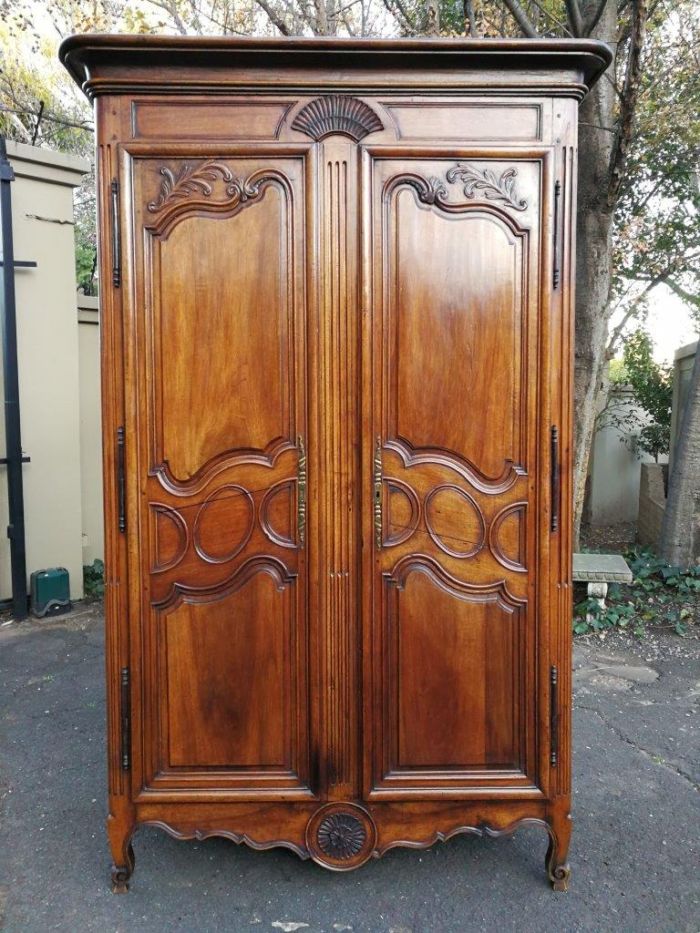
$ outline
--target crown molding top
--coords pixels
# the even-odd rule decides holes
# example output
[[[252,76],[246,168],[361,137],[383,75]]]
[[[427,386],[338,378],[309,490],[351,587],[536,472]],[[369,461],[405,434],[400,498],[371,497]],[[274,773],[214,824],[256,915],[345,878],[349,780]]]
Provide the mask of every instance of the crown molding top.
[[[468,39],[350,39],[308,38],[290,39],[87,34],[71,36],[62,42],[58,57],[89,98],[102,94],[136,93],[229,92],[233,90],[300,90],[317,87],[348,92],[388,89],[399,92],[417,90],[439,93],[484,89],[506,93],[540,93],[582,98],[613,60],[608,45],[594,40]]]

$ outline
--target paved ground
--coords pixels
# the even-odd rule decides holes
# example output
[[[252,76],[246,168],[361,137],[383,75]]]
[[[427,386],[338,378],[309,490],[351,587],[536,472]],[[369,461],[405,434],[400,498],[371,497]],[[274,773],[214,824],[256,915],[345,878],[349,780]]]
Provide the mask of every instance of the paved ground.
[[[572,887],[568,894],[553,894],[544,880],[545,834],[528,828],[507,841],[460,837],[426,852],[397,850],[349,875],[333,875],[281,849],[261,854],[223,840],[184,844],[149,829],[136,834],[136,872],[129,894],[115,897],[108,889],[109,858],[103,829],[105,788],[103,735],[102,636],[99,608],[83,606],[73,615],[49,624],[27,623],[0,628],[1,746],[0,915],[10,933],[41,931],[233,931],[307,933],[426,933],[434,931],[666,931],[696,933],[700,928],[700,838],[698,708],[700,693],[700,643],[665,634],[637,646],[634,640],[578,641],[576,654],[575,771],[576,789]]]

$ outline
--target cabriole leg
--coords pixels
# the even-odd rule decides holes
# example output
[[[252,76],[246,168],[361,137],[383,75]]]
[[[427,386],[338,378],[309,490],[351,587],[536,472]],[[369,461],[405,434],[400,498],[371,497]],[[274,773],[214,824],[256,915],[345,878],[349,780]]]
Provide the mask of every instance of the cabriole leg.
[[[129,886],[129,880],[134,870],[135,858],[131,842],[134,826],[132,820],[110,814],[107,821],[107,826],[113,862],[111,873],[111,884],[113,893],[127,893]]]
[[[568,861],[568,852],[572,827],[571,815],[567,813],[562,817],[554,817],[548,825],[550,841],[546,857],[546,866],[549,878],[555,891],[567,891],[569,883],[571,871]]]

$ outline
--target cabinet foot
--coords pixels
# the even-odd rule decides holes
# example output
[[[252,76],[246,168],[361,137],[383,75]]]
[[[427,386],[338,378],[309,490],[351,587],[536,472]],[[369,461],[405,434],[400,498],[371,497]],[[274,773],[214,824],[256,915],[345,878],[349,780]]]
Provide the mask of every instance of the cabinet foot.
[[[131,840],[135,827],[133,816],[128,807],[118,802],[113,804],[112,811],[107,818],[107,828],[112,857],[111,884],[112,893],[127,893],[129,886],[129,880],[134,870],[135,858]]]
[[[129,888],[129,880],[133,872],[135,863],[135,859],[132,845],[129,843],[125,846],[123,862],[113,864],[111,871],[111,887],[113,893],[122,894],[127,892]]]
[[[554,891],[564,892],[568,890],[571,873],[567,858],[571,831],[571,819],[569,813],[561,820],[556,820],[548,826],[550,839],[546,857],[546,867],[551,884]]]

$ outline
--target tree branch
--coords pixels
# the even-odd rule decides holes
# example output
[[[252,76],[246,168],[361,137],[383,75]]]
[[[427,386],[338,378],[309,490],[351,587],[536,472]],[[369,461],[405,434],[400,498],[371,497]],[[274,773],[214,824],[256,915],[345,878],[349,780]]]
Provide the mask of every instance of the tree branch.
[[[672,279],[667,279],[665,284],[679,297],[684,301],[694,306],[697,311],[700,311],[700,295],[695,295],[689,292]]]
[[[634,315],[637,309],[650,292],[660,284],[667,283],[671,272],[669,271],[652,279],[639,294],[635,298],[625,311],[621,320],[610,333],[606,354],[608,358],[612,358],[617,342],[621,336],[627,323]]]
[[[538,38],[538,33],[534,25],[523,9],[518,0],[503,0],[504,4],[515,20],[525,36],[529,38]]]
[[[253,0],[265,13],[271,22],[279,31],[283,36],[291,36],[291,31],[285,22],[270,5],[266,0]]]
[[[465,26],[468,22],[469,28],[469,33],[470,37],[478,37],[479,35],[473,5],[473,0],[464,0],[464,10]]]
[[[589,22],[585,23],[583,27],[583,31],[582,35],[586,36],[590,36],[597,25],[609,1],[610,0],[600,0],[599,4]]]
[[[171,18],[174,26],[181,35],[187,35],[188,30],[179,13],[176,4],[168,2],[165,0],[146,0],[147,3],[160,9],[167,13]]]
[[[568,36],[572,36],[572,34],[565,23],[555,16],[541,3],[536,0],[530,0],[540,12],[543,15],[548,19]]]
[[[566,0],[565,4],[573,35],[577,37],[584,37],[583,26],[583,22],[578,1],[579,0]]]
[[[416,31],[415,23],[412,19],[401,0],[383,0],[384,6],[391,15],[397,17],[401,23],[404,32],[410,35],[415,35]],[[397,10],[400,15],[397,16]]]

